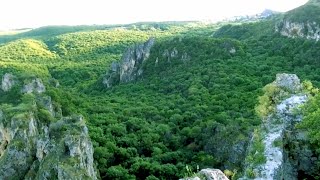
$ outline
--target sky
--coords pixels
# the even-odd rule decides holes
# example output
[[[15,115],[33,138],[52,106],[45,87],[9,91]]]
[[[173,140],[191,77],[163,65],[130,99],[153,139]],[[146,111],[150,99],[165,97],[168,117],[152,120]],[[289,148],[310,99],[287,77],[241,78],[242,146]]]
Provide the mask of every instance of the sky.
[[[277,11],[284,12],[299,6],[307,2],[307,0],[1,0],[0,5],[0,29],[31,28],[50,25],[66,25],[119,24],[150,21],[176,21],[199,20],[214,20],[241,15],[256,14],[266,9],[271,9]]]

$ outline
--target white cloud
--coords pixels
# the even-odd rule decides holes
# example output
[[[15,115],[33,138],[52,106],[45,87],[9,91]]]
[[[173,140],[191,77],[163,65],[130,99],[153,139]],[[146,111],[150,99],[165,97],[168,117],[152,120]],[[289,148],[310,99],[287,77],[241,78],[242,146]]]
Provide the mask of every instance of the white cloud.
[[[0,4],[0,29],[7,28],[38,27],[36,26],[67,24],[67,25],[86,24],[103,24],[128,23],[142,21],[157,21],[180,20],[191,20],[214,19],[222,17],[227,17],[244,14],[252,14],[260,12],[265,8],[268,8],[280,11],[285,11],[293,8],[306,2],[308,0],[210,0],[122,0],[36,0],[3,0]]]

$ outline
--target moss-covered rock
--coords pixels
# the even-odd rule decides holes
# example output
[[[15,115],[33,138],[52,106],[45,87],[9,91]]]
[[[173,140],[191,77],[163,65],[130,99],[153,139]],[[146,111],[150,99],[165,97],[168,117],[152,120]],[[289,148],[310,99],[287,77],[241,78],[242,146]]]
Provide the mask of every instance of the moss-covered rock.
[[[55,112],[50,98],[36,90],[23,95],[20,104],[14,105],[0,105],[0,179],[53,179],[97,179],[97,173],[93,161],[93,148],[83,116],[61,117],[61,113]]]

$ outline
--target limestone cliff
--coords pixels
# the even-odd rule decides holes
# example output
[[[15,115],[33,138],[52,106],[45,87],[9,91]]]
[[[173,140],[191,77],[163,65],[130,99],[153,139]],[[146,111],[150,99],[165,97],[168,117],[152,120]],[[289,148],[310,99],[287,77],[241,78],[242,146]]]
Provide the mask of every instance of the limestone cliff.
[[[148,59],[150,54],[150,50],[153,45],[155,40],[154,38],[150,38],[149,40],[144,43],[135,45],[135,46],[128,48],[121,58],[120,62],[113,62],[110,68],[105,76],[103,80],[103,84],[108,88],[120,83],[125,83],[136,80],[138,77],[142,75],[143,71],[143,63]]]
[[[293,180],[298,179],[298,171],[306,171],[305,166],[312,165],[312,154],[305,145],[303,150],[299,145],[299,140],[301,143],[301,136],[292,136],[292,134],[301,135],[301,132],[295,128],[295,124],[301,121],[302,117],[301,113],[299,111],[300,106],[308,100],[308,95],[304,90],[299,78],[294,74],[278,74],[275,81],[268,86],[268,90],[273,92],[265,92],[272,103],[269,108],[269,113],[263,119],[263,124],[259,129],[255,131],[251,144],[248,150],[248,154],[246,160],[246,170],[244,179],[250,179],[261,180],[265,179],[282,180]],[[296,157],[291,155],[293,149],[295,150]],[[288,142],[296,142],[293,144]],[[292,148],[288,148],[291,146],[295,146]]]
[[[319,41],[320,39],[320,24],[314,21],[308,22],[296,22],[289,20],[285,19],[275,25],[275,31],[286,37],[295,38],[299,37],[300,38],[304,38],[312,40]]]
[[[275,25],[275,31],[280,34],[287,37],[294,38],[301,38],[318,41],[320,40],[320,19],[319,15],[320,7],[320,1],[318,0],[309,0],[306,4],[290,11],[289,11],[283,15],[282,19]]]
[[[94,167],[93,158],[93,148],[84,119],[80,116],[66,117],[62,117],[58,107],[54,107],[50,97],[44,94],[45,88],[41,79],[35,78],[21,86],[21,93],[22,98],[20,104],[0,104],[0,179],[26,179],[30,180],[39,179],[97,179],[97,173]],[[14,86],[11,76],[5,75],[4,79],[8,79],[1,83]],[[4,90],[10,91],[9,85]]]

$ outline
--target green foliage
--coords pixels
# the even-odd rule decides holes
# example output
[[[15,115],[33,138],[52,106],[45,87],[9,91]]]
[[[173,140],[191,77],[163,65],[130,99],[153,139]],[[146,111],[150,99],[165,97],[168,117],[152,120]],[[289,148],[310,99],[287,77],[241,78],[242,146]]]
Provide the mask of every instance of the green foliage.
[[[319,122],[320,114],[320,107],[319,102],[320,104],[320,98],[319,89],[312,86],[314,85],[309,81],[304,81],[303,84],[303,88],[305,93],[309,94],[309,99],[306,103],[302,108],[301,112],[299,112],[299,114],[303,113],[303,118],[301,122],[296,125],[297,128],[305,132],[308,136],[305,140],[306,145],[304,146],[312,148],[311,149],[312,153],[319,157],[320,153],[320,137],[319,133],[320,121]],[[315,167],[311,167],[315,170],[312,172],[308,172],[313,178],[317,179],[319,178],[320,166],[320,161],[316,159]]]
[[[19,103],[20,100],[22,96],[21,91],[21,86],[17,85],[15,86],[11,87],[13,88],[8,92],[5,92],[1,90],[0,91],[0,104],[5,103],[10,103],[15,104]]]
[[[274,106],[279,102],[278,97],[281,91],[281,89],[275,85],[273,84],[267,84],[263,89],[264,94],[258,98],[259,102],[255,109],[257,114],[263,119],[267,118],[267,115],[274,111],[275,107]]]
[[[22,39],[24,40],[19,40],[0,46],[0,59],[3,61],[20,61],[25,62],[36,61],[40,61],[45,59],[47,61],[55,57],[55,54],[51,52],[47,49],[47,47],[43,42],[34,40],[32,39]]]
[[[203,168],[208,167],[238,169],[243,170],[244,152],[234,152],[233,147],[247,147],[251,132],[261,123],[254,110],[263,85],[270,83],[278,72],[296,73],[302,79],[310,79],[316,86],[320,84],[320,67],[318,60],[320,53],[319,43],[297,39],[287,39],[271,33],[274,27],[273,21],[269,21],[235,26],[227,26],[221,29],[212,37],[216,26],[197,23],[176,24],[154,23],[129,25],[125,27],[114,27],[98,29],[71,29],[67,27],[38,29],[22,36],[28,38],[1,44],[0,76],[9,71],[19,77],[35,76],[46,79],[54,79],[60,83],[58,88],[55,83],[46,86],[47,90],[46,94],[51,96],[57,110],[61,104],[62,115],[82,114],[86,120],[94,147],[94,155],[101,177],[108,179],[177,179],[184,176],[186,166]],[[151,36],[156,37],[156,43],[152,49],[148,60],[144,65],[145,70],[143,76],[138,81],[106,89],[102,85],[102,77],[112,62],[120,59],[123,52],[129,46],[146,40]],[[28,109],[23,106],[15,109],[13,104],[21,104],[20,86],[6,94],[0,90],[1,109],[13,115]],[[279,99],[272,99],[279,91],[275,88],[271,86],[265,88],[265,94],[261,100],[260,115],[266,115],[270,108]],[[249,161],[255,164],[265,161],[260,136],[255,137],[254,149],[259,153],[252,152]],[[50,136],[58,138],[70,128],[67,124],[55,124],[50,127]],[[38,117],[46,122],[54,121],[45,109],[39,106]],[[172,51],[176,47],[179,56],[169,58],[162,55],[165,50]],[[187,61],[181,60],[184,54],[188,56]],[[229,159],[238,159],[233,163]],[[76,129],[81,127],[70,127]],[[232,53],[233,48],[236,52]]]
[[[320,95],[318,92],[313,98],[312,96],[303,108],[303,113],[304,117],[302,121],[297,125],[297,127],[307,132],[308,138],[308,145],[309,143],[313,151],[314,151],[316,155],[320,155],[320,135],[319,131],[320,125]],[[320,170],[320,163],[318,160],[316,169],[317,169],[319,173]]]
[[[314,87],[313,86],[312,82],[310,81],[303,81],[302,85],[304,92],[309,94],[313,96],[317,94],[318,92],[319,94],[319,89]]]
[[[50,124],[48,123],[53,122],[56,120],[52,117],[52,116],[48,110],[44,109],[39,109],[37,115],[40,121],[43,122]]]
[[[134,179],[134,177],[130,176],[128,170],[127,170],[124,168],[120,166],[114,166],[110,167],[107,171],[106,176],[102,178],[110,179],[125,180],[130,179]]]
[[[316,0],[310,0],[309,2],[302,6],[292,10],[285,14],[285,19],[290,20],[296,22],[306,22],[310,21],[310,17],[312,17],[312,22],[316,22],[319,23],[320,21],[319,11],[320,7],[320,2]]]
[[[222,172],[229,178],[229,179],[234,176],[234,173],[230,170],[227,169]]]
[[[11,146],[18,150],[19,151],[23,151],[25,147],[25,142],[23,142],[23,141],[19,139],[20,140],[16,140],[11,143],[10,142],[10,146]]]
[[[283,143],[281,138],[276,139],[273,143],[273,146],[281,148],[283,147]]]
[[[263,141],[263,138],[260,129],[255,129],[253,133],[253,135],[250,150],[246,158],[246,164],[250,165],[251,167],[255,167],[262,164],[266,162],[266,158],[264,154],[265,148]]]
[[[185,172],[184,178],[191,177],[196,177],[197,176],[196,172],[192,169],[193,168],[187,165],[185,167],[186,174]],[[196,170],[199,171],[199,169]]]
[[[219,29],[214,33],[214,37],[225,38],[232,38],[242,40],[247,40],[260,38],[261,36],[265,36],[266,34],[270,34],[274,32],[272,32],[275,21],[276,20],[272,19],[270,20],[266,20],[266,21],[250,23],[238,24],[229,24],[224,26]]]
[[[160,180],[158,178],[152,175],[151,175],[147,177],[146,180]]]
[[[248,168],[247,170],[246,168],[246,173],[249,178],[254,179],[256,176],[256,174],[252,168]]]

